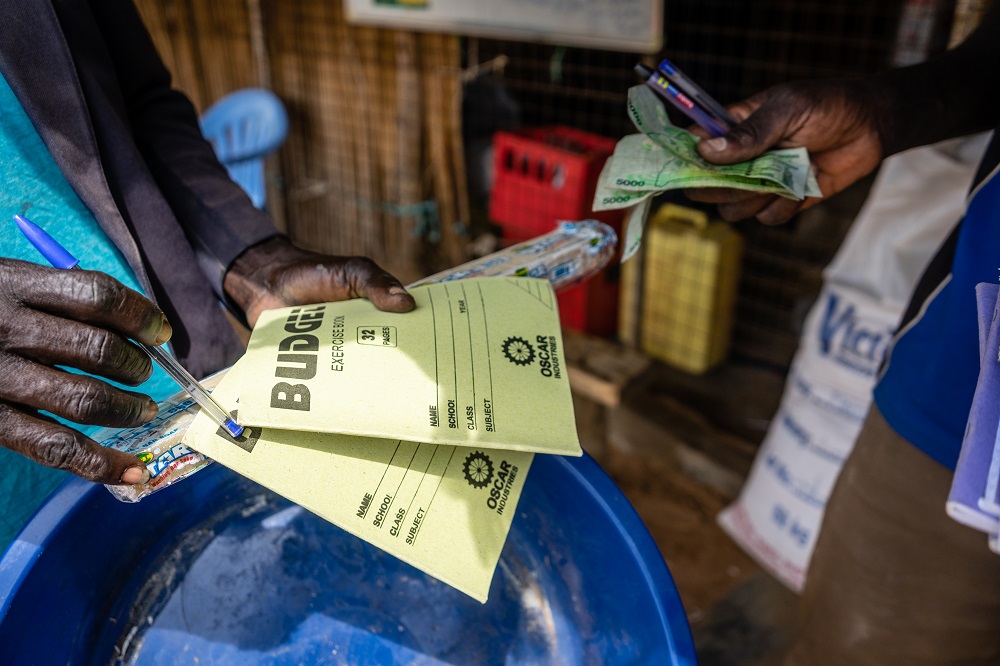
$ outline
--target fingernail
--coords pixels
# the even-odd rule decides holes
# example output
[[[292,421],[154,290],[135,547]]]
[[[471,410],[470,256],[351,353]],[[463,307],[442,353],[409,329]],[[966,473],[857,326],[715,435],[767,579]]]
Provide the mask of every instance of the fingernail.
[[[168,341],[172,335],[172,327],[164,316],[162,326],[155,340],[155,345],[161,345]]]
[[[120,480],[123,483],[131,485],[145,483],[150,480],[150,473],[144,466],[128,467],[122,475]]]
[[[388,292],[393,295],[407,294],[408,292],[401,286],[395,286],[390,288],[389,288]]]
[[[149,404],[145,413],[144,416],[143,422],[146,423],[150,421],[157,416],[158,412],[158,405],[154,401],[150,400]]]
[[[705,146],[712,152],[720,152],[726,149],[728,142],[725,137],[717,137],[704,142]]]

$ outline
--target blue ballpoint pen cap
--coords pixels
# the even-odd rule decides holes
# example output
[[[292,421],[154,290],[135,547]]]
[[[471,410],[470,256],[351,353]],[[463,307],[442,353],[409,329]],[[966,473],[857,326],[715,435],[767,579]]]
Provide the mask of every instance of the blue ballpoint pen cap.
[[[676,67],[668,60],[664,59],[657,67],[668,75],[675,75],[678,71]]]
[[[78,265],[79,261],[48,234],[34,223],[21,215],[14,215],[15,222],[20,230],[29,241],[45,258],[53,266],[60,269],[72,269]]]

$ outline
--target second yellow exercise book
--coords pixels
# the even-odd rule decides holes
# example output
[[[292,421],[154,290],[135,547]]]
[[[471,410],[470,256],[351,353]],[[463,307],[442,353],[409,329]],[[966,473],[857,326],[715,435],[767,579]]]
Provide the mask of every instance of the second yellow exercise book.
[[[184,439],[190,447],[296,503],[353,534],[484,603],[534,456],[530,453],[461,447],[310,432],[250,427],[236,441],[201,411],[196,417]],[[259,381],[251,366],[233,365],[214,393],[225,405],[239,405],[236,397],[241,386]]]

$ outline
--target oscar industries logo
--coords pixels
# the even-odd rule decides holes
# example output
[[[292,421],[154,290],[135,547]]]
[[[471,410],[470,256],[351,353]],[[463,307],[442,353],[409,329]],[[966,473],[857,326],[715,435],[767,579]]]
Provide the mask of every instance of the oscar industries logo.
[[[496,470],[491,457],[482,451],[473,451],[466,456],[463,466],[463,474],[469,485],[479,490],[488,490],[485,496],[485,504],[488,509],[502,516],[515,486],[515,482],[518,478],[519,468],[505,459],[501,459]]]
[[[465,478],[470,486],[480,489],[487,487],[493,476],[494,471],[492,462],[489,456],[479,450],[471,453],[467,456],[463,465],[463,470]]]
[[[509,362],[518,366],[524,367],[534,364],[536,360],[539,373],[544,377],[561,379],[561,365],[558,352],[558,339],[552,335],[536,335],[533,343],[520,336],[511,336],[506,338],[501,345],[501,351]]]
[[[503,353],[510,362],[517,365],[524,366],[531,364],[535,357],[535,351],[532,345],[526,340],[517,336],[510,336],[503,342],[502,349]]]

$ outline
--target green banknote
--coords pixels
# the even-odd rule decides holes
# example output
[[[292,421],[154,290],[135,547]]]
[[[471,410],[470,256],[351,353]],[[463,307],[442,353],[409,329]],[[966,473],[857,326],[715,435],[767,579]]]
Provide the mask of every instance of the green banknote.
[[[661,102],[646,85],[631,87],[628,94],[628,112],[631,120],[638,130],[676,156],[691,164],[718,174],[739,173],[745,171],[756,172],[764,177],[772,177],[778,174],[785,174],[781,182],[794,190],[798,199],[804,196],[822,196],[814,177],[806,149],[802,147],[770,151],[750,161],[734,165],[714,165],[703,160],[695,149],[698,138],[686,131],[672,125]]]
[[[643,134],[625,136],[617,145],[613,155],[606,163],[599,180],[594,203],[594,211],[629,207],[656,193],[672,189],[704,187],[724,187],[770,193],[794,199],[801,199],[807,196],[822,196],[810,164],[807,151],[803,148],[782,149],[768,152],[750,161],[731,165],[715,165],[703,160],[694,148],[699,139],[690,133],[671,125],[663,106],[647,86],[635,86],[629,90],[628,113],[634,124]]]
[[[706,168],[689,162],[645,135],[627,135],[617,144],[614,155],[606,162],[598,180],[593,207],[595,211],[629,207],[659,192],[674,189],[710,187],[723,187],[777,194],[788,198],[801,199],[807,191],[810,170],[807,162],[803,169],[797,169],[788,162],[779,160],[771,163],[747,167],[748,163],[723,167],[725,174],[714,168]]]

